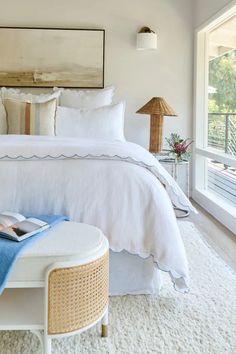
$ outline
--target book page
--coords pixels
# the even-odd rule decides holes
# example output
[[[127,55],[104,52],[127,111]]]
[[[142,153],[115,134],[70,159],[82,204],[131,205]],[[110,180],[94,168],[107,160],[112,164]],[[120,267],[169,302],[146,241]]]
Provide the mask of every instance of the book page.
[[[38,219],[34,218],[29,218],[29,219],[21,221],[21,222],[16,224],[11,227],[17,229],[18,229],[25,233],[30,233],[36,230],[40,229],[40,228],[45,226],[48,225],[47,223]]]
[[[26,224],[28,222],[36,224],[38,227],[42,227],[46,225],[47,225],[49,224],[44,221],[33,217],[29,217],[31,218],[27,218],[25,221]]]
[[[4,212],[0,214],[0,231],[5,228],[10,226],[14,224],[22,221],[26,219],[25,218],[23,215],[17,213],[9,212]]]
[[[10,235],[14,237],[21,237],[27,234],[32,234],[36,233],[36,231],[48,225],[49,226],[48,224],[44,222],[37,219],[31,218],[30,219],[24,220],[9,227],[4,229],[4,234],[6,234]]]

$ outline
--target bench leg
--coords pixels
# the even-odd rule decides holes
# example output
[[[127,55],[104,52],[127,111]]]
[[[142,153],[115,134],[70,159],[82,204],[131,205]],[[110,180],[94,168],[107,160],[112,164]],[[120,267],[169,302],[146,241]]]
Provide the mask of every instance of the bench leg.
[[[102,319],[102,331],[101,336],[103,337],[107,337],[108,335],[108,308],[103,318]]]
[[[51,354],[51,339],[47,337],[49,336],[45,335],[44,336],[44,354]]]

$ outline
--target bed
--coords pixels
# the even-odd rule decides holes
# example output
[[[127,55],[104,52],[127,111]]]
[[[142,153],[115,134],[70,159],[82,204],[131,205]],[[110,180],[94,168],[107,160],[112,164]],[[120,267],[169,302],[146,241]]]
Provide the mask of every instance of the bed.
[[[89,139],[16,135],[0,135],[0,211],[7,210],[19,211],[25,214],[65,214],[72,220],[94,225],[100,228],[109,240],[111,252],[111,285],[110,290],[112,295],[139,293],[158,293],[161,284],[160,270],[168,272],[176,289],[184,292],[188,290],[189,280],[187,259],[173,209],[173,204],[181,209],[194,210],[189,201],[172,178],[151,154],[138,145],[129,142],[101,141]]]

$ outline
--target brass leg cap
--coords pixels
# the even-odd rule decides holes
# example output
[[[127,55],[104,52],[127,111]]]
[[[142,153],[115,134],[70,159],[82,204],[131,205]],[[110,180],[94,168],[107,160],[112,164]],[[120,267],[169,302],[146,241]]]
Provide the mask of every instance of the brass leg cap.
[[[108,337],[108,325],[102,325],[102,335],[100,336],[104,337]]]

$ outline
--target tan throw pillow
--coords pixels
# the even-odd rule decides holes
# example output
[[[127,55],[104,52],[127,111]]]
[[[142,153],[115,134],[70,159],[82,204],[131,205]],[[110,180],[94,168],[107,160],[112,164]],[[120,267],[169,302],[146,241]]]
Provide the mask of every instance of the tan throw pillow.
[[[55,135],[55,117],[57,104],[57,100],[56,98],[49,101],[40,103],[35,103],[23,102],[12,99],[3,99],[4,104],[7,116],[7,120],[8,134],[14,134],[37,135]]]
[[[7,121],[7,130],[8,134],[42,135],[55,135],[55,118],[57,106],[57,102],[61,92],[59,91],[47,94],[38,94],[25,93],[14,89],[2,87],[1,90],[1,96],[3,104],[5,108]]]

